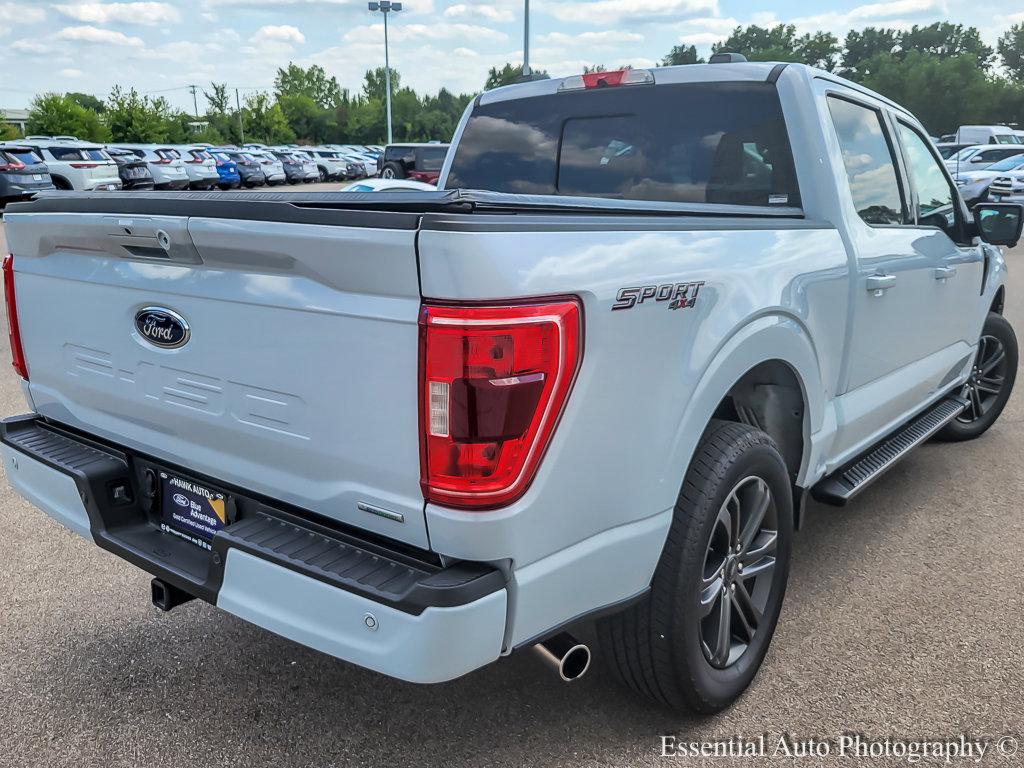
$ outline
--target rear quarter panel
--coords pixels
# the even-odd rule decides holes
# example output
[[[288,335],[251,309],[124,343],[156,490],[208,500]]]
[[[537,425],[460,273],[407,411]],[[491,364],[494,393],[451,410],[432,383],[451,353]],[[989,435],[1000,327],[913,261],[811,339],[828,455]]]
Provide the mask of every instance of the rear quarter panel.
[[[610,529],[664,513],[674,506],[689,460],[711,414],[731,385],[756,363],[775,358],[788,362],[803,383],[808,404],[804,427],[806,437],[821,430],[826,418],[826,403],[838,381],[847,319],[849,262],[838,232],[821,224],[796,219],[772,221],[692,219],[676,224],[661,220],[532,217],[474,218],[465,228],[456,217],[427,219],[419,240],[422,291],[427,300],[481,300],[575,294],[583,301],[585,324],[583,363],[565,412],[531,488],[515,505],[491,513],[465,513],[427,504],[427,519],[433,548],[446,554],[483,559],[511,559],[518,568]],[[681,282],[703,282],[693,308],[671,311],[667,302],[648,301],[628,310],[612,311],[620,288]],[[636,567],[637,584],[647,584],[654,562]]]

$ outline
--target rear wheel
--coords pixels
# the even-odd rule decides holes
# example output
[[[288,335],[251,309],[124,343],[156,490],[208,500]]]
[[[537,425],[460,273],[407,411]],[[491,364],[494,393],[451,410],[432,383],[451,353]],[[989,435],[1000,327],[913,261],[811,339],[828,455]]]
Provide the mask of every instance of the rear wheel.
[[[973,439],[983,434],[995,423],[1009,399],[1015,380],[1018,363],[1018,345],[1013,328],[1004,317],[996,313],[989,313],[982,331],[970,376],[960,393],[969,404],[961,414],[938,433],[938,439],[949,441],[960,441]]]
[[[381,178],[390,179],[401,179],[406,177],[403,169],[398,163],[389,162],[384,165],[381,174]]]
[[[625,611],[598,621],[599,640],[620,680],[634,690],[672,707],[703,713],[717,712],[732,703],[750,684],[767,651],[780,613],[788,575],[792,526],[792,493],[787,469],[775,443],[767,434],[748,425],[712,420],[697,449],[679,495],[668,537],[647,598]]]

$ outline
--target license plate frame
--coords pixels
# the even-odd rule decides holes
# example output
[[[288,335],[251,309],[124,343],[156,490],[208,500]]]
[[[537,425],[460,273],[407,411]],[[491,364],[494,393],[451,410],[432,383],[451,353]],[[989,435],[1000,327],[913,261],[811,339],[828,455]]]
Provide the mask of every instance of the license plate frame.
[[[162,531],[186,540],[204,549],[211,550],[213,536],[232,522],[234,504],[228,494],[184,476],[165,470],[158,472],[160,508],[159,513],[159,526]]]

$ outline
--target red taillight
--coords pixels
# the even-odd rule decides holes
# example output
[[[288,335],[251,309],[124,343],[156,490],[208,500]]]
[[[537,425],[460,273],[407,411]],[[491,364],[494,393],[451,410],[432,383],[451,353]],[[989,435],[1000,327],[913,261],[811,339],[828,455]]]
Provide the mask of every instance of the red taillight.
[[[2,267],[3,271],[4,290],[9,328],[9,337],[13,366],[16,371],[23,379],[28,380],[29,377],[21,340],[16,301],[13,255],[7,255],[4,259]]]
[[[171,160],[167,158],[163,158],[152,161],[154,164],[167,165],[171,163]]]
[[[17,172],[25,169],[26,165],[16,158],[12,158],[9,162],[4,162],[0,161],[0,171],[6,172],[11,171]]]
[[[422,489],[427,501],[462,508],[494,508],[514,501],[526,491],[549,443],[568,396],[582,356],[580,303],[574,299],[538,304],[475,307],[424,306],[421,314],[420,387]]]
[[[99,167],[100,164],[95,162],[88,163],[70,163],[70,167],[76,169],[87,169]]]

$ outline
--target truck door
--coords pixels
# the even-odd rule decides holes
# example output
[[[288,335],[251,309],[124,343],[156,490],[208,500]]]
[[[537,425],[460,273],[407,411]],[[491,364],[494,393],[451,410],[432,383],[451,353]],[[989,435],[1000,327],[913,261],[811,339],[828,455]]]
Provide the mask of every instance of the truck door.
[[[902,120],[896,119],[896,132],[910,186],[911,218],[906,227],[914,233],[913,245],[916,250],[936,257],[939,262],[933,273],[931,318],[942,337],[956,343],[975,345],[980,332],[977,322],[977,313],[968,310],[977,302],[982,289],[984,255],[980,244],[975,244],[965,237],[964,218],[959,196],[944,170],[943,164],[919,129]]]
[[[881,106],[864,99],[832,93],[826,97],[842,157],[834,160],[846,169],[848,196],[847,228],[857,265],[852,274],[851,301],[853,316],[845,374],[840,387],[838,452],[863,447],[926,403],[943,382],[957,361],[956,342],[960,334],[953,333],[953,321],[939,317],[956,309],[947,303],[955,289],[948,287],[960,263],[952,243],[939,227],[918,219],[909,183],[904,175],[894,125]],[[846,196],[841,184],[840,197]]]

